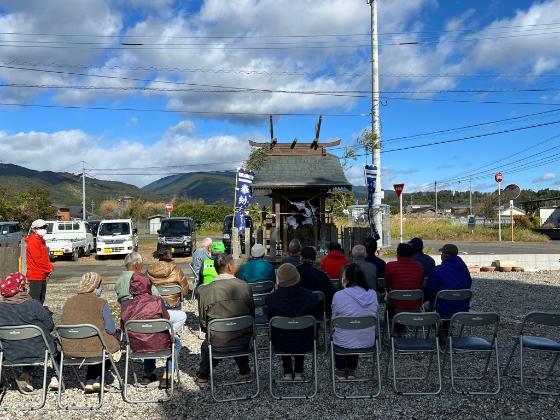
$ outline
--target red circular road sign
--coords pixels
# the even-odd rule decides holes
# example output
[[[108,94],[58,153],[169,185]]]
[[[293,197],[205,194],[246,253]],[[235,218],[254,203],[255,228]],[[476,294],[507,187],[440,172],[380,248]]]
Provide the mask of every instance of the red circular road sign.
[[[169,214],[170,213],[172,212],[174,207],[173,208],[173,203],[168,203],[166,206],[166,210]]]
[[[396,193],[397,197],[398,198],[399,198],[404,188],[404,184],[394,184],[394,189]]]
[[[495,175],[495,180],[497,183],[501,183],[503,180],[503,174],[501,172],[497,172]]]

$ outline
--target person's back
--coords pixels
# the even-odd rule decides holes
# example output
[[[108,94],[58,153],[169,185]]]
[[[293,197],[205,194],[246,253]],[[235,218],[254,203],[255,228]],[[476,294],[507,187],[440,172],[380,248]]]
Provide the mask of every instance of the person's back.
[[[332,301],[335,291],[333,286],[327,274],[313,265],[316,257],[316,250],[312,247],[304,247],[301,253],[302,259],[302,263],[296,267],[300,275],[300,279],[299,286],[310,291],[319,291],[323,293],[325,297],[325,310],[328,318],[329,316],[330,318]]]
[[[207,285],[211,283],[218,274],[214,264],[214,260],[218,254],[225,252],[225,245],[221,242],[214,242],[211,246],[211,255],[204,260],[201,267],[199,277],[202,280],[202,284]]]
[[[268,262],[263,259],[265,252],[264,245],[256,243],[251,249],[251,259],[241,266],[238,272],[238,278],[247,282],[247,283],[251,283],[267,281],[275,281],[275,271],[273,266]]]
[[[376,268],[376,272],[377,278],[383,278],[386,264],[384,260],[380,258],[376,255],[377,251],[377,241],[373,238],[368,238],[364,245],[366,248],[367,255],[365,261],[373,264]]]
[[[151,295],[151,281],[149,277],[141,273],[137,272],[132,275],[130,290],[133,299],[124,301],[121,307],[121,322],[123,330],[126,321],[133,320],[169,319],[169,314],[166,309],[162,297]],[[153,353],[169,349],[171,343],[169,335],[166,331],[161,333],[146,334],[140,333],[129,333],[131,348],[135,351]]]
[[[422,265],[425,278],[430,276],[432,272],[436,265],[434,259],[430,256],[423,253],[424,244],[421,238],[416,237],[411,239],[408,243],[412,246],[413,250],[413,254],[412,259],[418,262]]]
[[[300,257],[302,246],[301,242],[297,239],[292,239],[288,246],[288,256],[284,257],[281,261],[282,264],[287,263],[297,266],[300,262]]]
[[[451,248],[447,245],[440,250],[442,253],[442,264],[436,267],[428,280],[426,287],[426,297],[432,307],[437,293],[441,290],[471,289],[472,279],[467,266],[461,258],[453,254],[456,248]],[[444,317],[450,317],[456,313],[469,310],[469,301],[439,300],[435,309],[435,311]],[[450,254],[444,254],[445,250]]]
[[[412,246],[402,243],[397,246],[397,261],[388,262],[385,269],[385,284],[387,291],[421,289],[423,281],[423,269],[420,263],[412,260]],[[391,304],[394,309],[405,310],[413,310],[418,308],[422,303],[418,301],[393,300]]]
[[[344,254],[341,247],[339,243],[331,243],[328,248],[329,250],[328,254],[321,259],[320,265],[321,269],[326,273],[330,279],[340,279],[343,268],[349,263],[349,261]]]
[[[134,273],[142,271],[143,265],[143,257],[137,252],[132,252],[126,256],[124,261],[125,265],[125,271],[123,271],[117,279],[114,287],[118,303],[122,305],[125,301],[133,299],[130,293],[130,286],[132,277]],[[151,293],[156,296],[160,295],[153,283]]]
[[[365,276],[365,278],[370,288],[375,290],[377,287],[377,270],[374,264],[366,261],[367,253],[365,246],[359,244],[352,247],[352,262],[358,265]]]
[[[183,296],[187,296],[189,291],[189,287],[187,279],[183,272],[176,263],[172,261],[169,251],[165,258],[155,262],[149,266],[147,272],[152,278],[152,283],[156,286],[169,285],[173,285],[175,284],[180,286],[183,292]],[[180,294],[174,294],[176,295],[164,296],[162,297],[169,308],[175,308],[180,306]]]

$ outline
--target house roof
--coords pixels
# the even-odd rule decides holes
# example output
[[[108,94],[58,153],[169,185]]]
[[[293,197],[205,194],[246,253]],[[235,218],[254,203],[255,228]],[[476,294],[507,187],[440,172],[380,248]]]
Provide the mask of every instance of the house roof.
[[[270,156],[266,157],[264,164],[256,173],[253,183],[253,189],[287,188],[285,189],[296,188],[320,187],[327,188],[346,188],[350,190],[352,186],[346,178],[343,170],[338,159],[335,155],[329,154],[322,155],[290,155]]]

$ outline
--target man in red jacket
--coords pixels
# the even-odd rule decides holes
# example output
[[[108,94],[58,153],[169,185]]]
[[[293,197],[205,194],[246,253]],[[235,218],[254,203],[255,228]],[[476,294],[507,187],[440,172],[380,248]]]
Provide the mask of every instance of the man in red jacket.
[[[388,292],[395,290],[401,290],[422,289],[423,277],[423,267],[419,262],[412,260],[413,252],[412,246],[406,243],[400,243],[397,248],[397,261],[387,262],[384,273],[385,279],[385,285]],[[393,310],[401,311],[415,311],[421,306],[422,302],[418,301],[410,301],[394,300],[391,305]]]
[[[337,242],[333,242],[328,245],[328,254],[321,260],[320,265],[321,269],[326,272],[330,279],[341,279],[342,270],[345,266],[349,264],[349,260],[345,256],[342,249],[341,245]]]
[[[26,237],[26,259],[27,271],[26,276],[29,282],[30,289],[29,294],[32,298],[37,300],[44,305],[46,290],[46,280],[54,268],[49,258],[49,252],[43,237],[47,232],[47,224],[43,219],[38,219],[32,222],[31,229],[31,234]]]

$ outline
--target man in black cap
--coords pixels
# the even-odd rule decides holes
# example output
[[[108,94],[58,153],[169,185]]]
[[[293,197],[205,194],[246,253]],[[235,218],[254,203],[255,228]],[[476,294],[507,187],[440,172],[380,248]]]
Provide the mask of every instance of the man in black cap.
[[[422,265],[424,272],[424,277],[429,277],[436,265],[435,261],[432,257],[428,255],[423,253],[423,242],[421,238],[415,237],[408,242],[413,248],[413,254],[412,259],[418,262]]]
[[[335,291],[335,290],[327,274],[318,268],[314,266],[316,255],[316,249],[310,246],[307,246],[301,249],[301,264],[296,267],[301,277],[300,286],[311,291],[321,291],[325,296],[325,306],[327,317],[330,317],[332,301]]]

